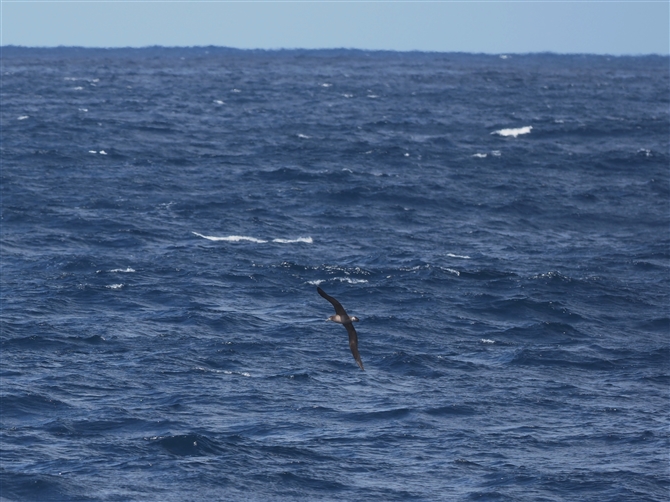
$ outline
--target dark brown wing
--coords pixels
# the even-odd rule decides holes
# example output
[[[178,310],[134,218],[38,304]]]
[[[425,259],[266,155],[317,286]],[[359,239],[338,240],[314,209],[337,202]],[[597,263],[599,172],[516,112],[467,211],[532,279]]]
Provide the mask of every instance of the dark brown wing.
[[[358,351],[358,343],[357,334],[353,325],[350,321],[350,323],[343,324],[347,330],[349,337],[349,343],[352,354],[358,365],[364,371],[364,367]]]
[[[335,299],[324,292],[321,288],[317,286],[317,290],[320,295],[331,303],[334,307],[337,315],[346,316],[348,315],[340,303]]]

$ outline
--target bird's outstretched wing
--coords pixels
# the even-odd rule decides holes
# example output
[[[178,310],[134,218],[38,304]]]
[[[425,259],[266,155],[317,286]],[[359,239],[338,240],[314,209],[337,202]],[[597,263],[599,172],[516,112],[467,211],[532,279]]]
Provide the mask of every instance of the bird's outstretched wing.
[[[334,307],[337,315],[346,316],[348,315],[340,303],[335,299],[324,292],[321,288],[317,286],[317,290],[320,295],[331,303]],[[355,337],[355,330],[354,335]]]
[[[349,337],[349,343],[352,354],[358,365],[364,371],[364,367],[360,355],[358,351],[358,343],[357,334],[353,325],[353,323],[346,323],[344,325],[347,330]]]

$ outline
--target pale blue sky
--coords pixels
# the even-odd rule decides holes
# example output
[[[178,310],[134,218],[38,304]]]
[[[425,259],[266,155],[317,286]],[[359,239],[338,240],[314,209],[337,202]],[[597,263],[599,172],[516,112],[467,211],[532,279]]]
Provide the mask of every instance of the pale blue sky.
[[[118,1],[1,0],[1,45],[34,46],[139,47],[152,45],[175,46],[197,46],[212,45],[242,48],[349,48],[393,50],[455,51],[497,53],[555,52],[560,53],[631,54],[670,54],[670,5],[669,1],[551,1],[346,1]]]

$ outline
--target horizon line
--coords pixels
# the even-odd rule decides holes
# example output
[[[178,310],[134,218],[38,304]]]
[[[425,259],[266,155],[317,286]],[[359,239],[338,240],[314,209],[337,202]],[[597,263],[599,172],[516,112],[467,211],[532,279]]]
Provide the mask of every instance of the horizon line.
[[[207,45],[162,45],[158,44],[137,46],[99,46],[65,45],[33,46],[10,44],[0,44],[0,50],[11,48],[12,49],[42,50],[59,49],[106,50],[131,50],[164,49],[220,49],[233,51],[266,52],[297,51],[346,51],[369,52],[417,53],[436,54],[458,54],[504,56],[552,55],[561,56],[588,56],[623,57],[646,57],[651,56],[666,57],[670,56],[670,51],[666,53],[651,52],[647,53],[623,53],[589,52],[558,52],[550,50],[545,50],[521,52],[505,51],[501,52],[469,51],[456,50],[452,51],[417,49],[407,49],[403,50],[393,49],[375,49],[352,47],[321,47],[317,48],[291,47],[265,48],[261,47],[251,48],[244,48],[211,44]]]

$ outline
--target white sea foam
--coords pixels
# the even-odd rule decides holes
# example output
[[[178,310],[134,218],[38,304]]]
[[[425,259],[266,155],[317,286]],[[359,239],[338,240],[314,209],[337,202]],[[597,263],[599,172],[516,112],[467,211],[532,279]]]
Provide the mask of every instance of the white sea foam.
[[[460,272],[457,270],[449,268],[445,268],[446,271],[454,274],[458,276],[460,276]]]
[[[513,128],[503,129],[495,131],[490,134],[497,134],[504,137],[511,136],[516,138],[517,136],[530,133],[532,129],[532,125],[519,128]]]
[[[197,366],[193,369],[200,372],[219,373],[229,375],[238,375],[248,377],[252,376],[247,372],[234,372],[229,370],[225,370],[211,369],[200,366]]]
[[[111,289],[121,289],[123,286],[123,284],[110,284],[112,285],[107,285],[106,288]]]
[[[222,241],[233,242],[248,241],[256,243],[266,243],[267,241],[259,239],[253,237],[234,235],[226,236],[222,237],[214,236],[209,236],[201,234],[196,232],[191,232],[195,235],[211,241]]]
[[[110,272],[115,273],[132,273],[136,271],[130,267],[125,268],[127,269],[114,269],[110,270]]]
[[[334,279],[341,281],[339,282],[346,282],[352,284],[367,283],[370,281],[363,279],[354,279],[347,277],[339,277]]]
[[[493,150],[491,153],[492,155],[496,157],[500,157],[501,155],[501,151],[497,150]]]
[[[224,103],[224,101],[220,100],[214,100],[214,103],[219,105],[223,105]]]
[[[487,156],[487,154],[485,153],[476,153],[472,155],[472,157],[479,158],[486,158]]]
[[[322,87],[326,87],[327,88],[332,86],[332,84],[328,83],[322,83],[321,85]]]
[[[104,150],[100,150],[98,153],[101,155],[107,155],[107,154]]]
[[[298,237],[300,238],[292,239],[273,239],[272,242],[287,244],[292,243],[305,243],[312,244],[314,240],[310,237]]]
[[[18,117],[17,116],[17,120],[25,120],[29,118],[29,116],[27,115],[23,115]]]
[[[197,232],[191,232],[195,235],[202,238],[213,241],[218,241],[235,242],[246,241],[256,243],[266,243],[269,241],[248,236],[233,235],[227,236],[210,236],[201,234]],[[299,237],[295,239],[284,239],[280,238],[272,239],[273,243],[285,244],[302,243],[312,244],[313,240],[312,237]]]
[[[450,253],[447,254],[448,257],[466,259],[471,259],[471,257],[466,255],[458,255]]]
[[[301,133],[297,134],[297,137],[303,139],[310,139],[311,137],[307,135],[303,134],[299,134]]]
[[[492,344],[496,343],[495,342],[494,340],[488,339],[481,339],[481,343]]]
[[[82,112],[88,112],[88,109],[86,108],[79,108],[78,110]]]

